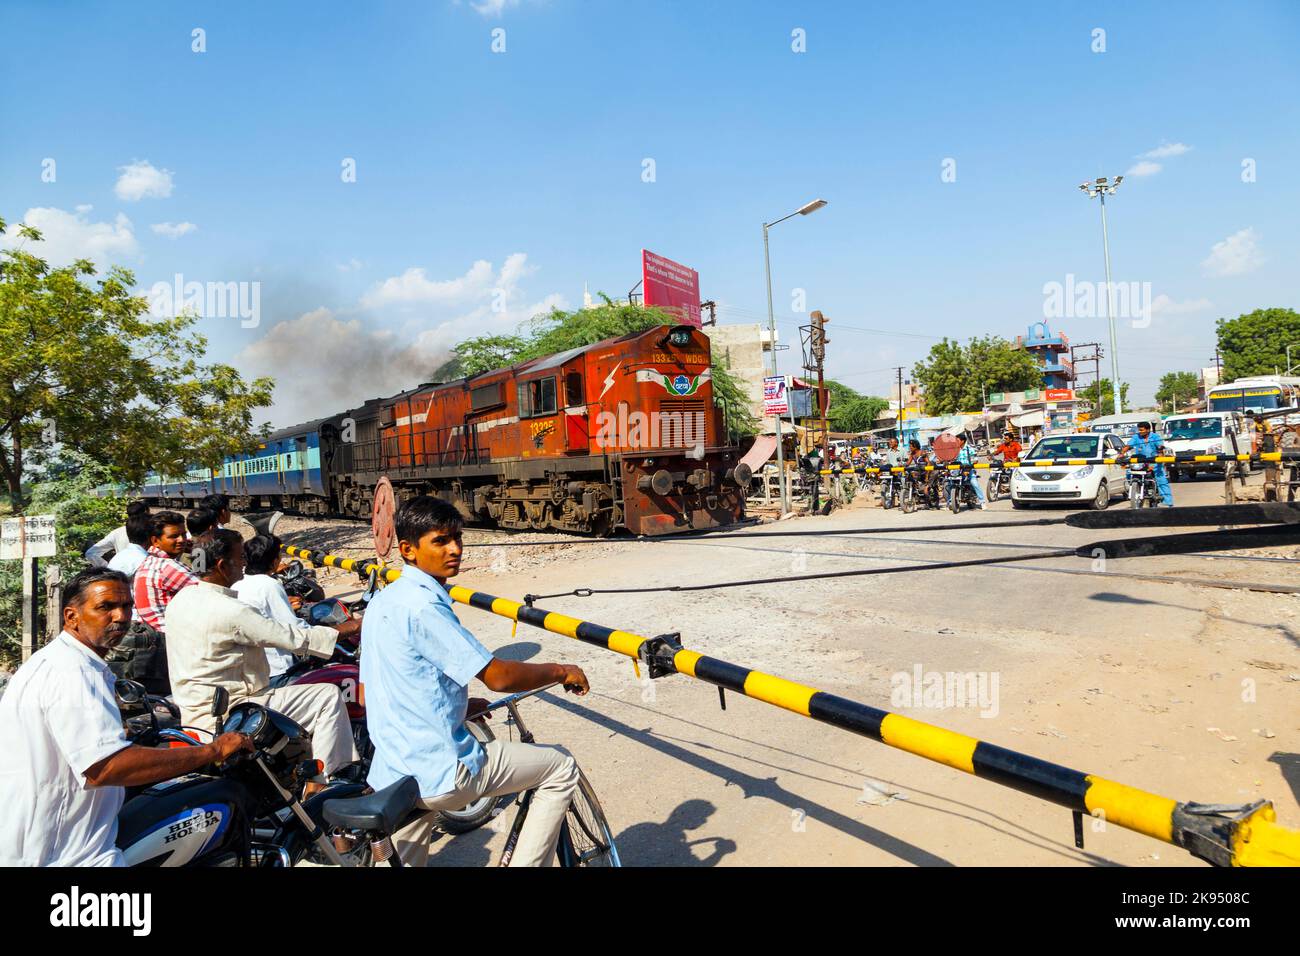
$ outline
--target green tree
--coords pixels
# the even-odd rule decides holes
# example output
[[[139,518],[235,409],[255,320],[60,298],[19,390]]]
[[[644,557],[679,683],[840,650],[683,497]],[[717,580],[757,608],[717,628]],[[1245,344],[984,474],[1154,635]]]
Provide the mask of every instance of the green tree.
[[[22,247],[0,252],[0,470],[15,510],[23,509],[22,479],[26,468],[46,461],[59,448],[76,448],[107,468],[113,478],[137,483],[151,468],[175,478],[193,464],[216,466],[225,455],[249,449],[257,439],[252,430],[252,408],[270,404],[273,382],[265,377],[246,384],[231,365],[201,365],[207,340],[187,331],[197,319],[189,314],[162,320],[149,315],[147,299],[130,294],[135,280],[130,271],[115,267],[96,280],[94,265],[84,258],[58,270]],[[22,224],[16,228],[22,243],[43,241],[39,231]]]
[[[1076,392],[1078,396],[1092,405],[1092,418],[1114,414],[1114,404],[1111,380],[1107,378],[1091,384]],[[1121,400],[1126,408],[1130,407],[1128,396],[1129,392],[1129,383],[1121,383]]]
[[[1175,413],[1180,404],[1184,405],[1188,404],[1198,396],[1198,380],[1196,374],[1192,372],[1167,372],[1161,379],[1155,394],[1156,401],[1161,405],[1165,403],[1171,403],[1171,408]]]
[[[1286,370],[1286,346],[1292,345],[1292,363],[1300,363],[1300,313],[1287,308],[1267,308],[1243,314],[1232,320],[1220,318],[1216,324],[1219,351],[1222,355],[1223,374],[1222,381],[1230,382],[1240,377],[1275,374],[1275,370]]]
[[[631,304],[616,304],[602,294],[602,304],[590,308],[567,312],[556,309],[527,321],[516,335],[481,336],[465,340],[454,347],[455,375],[469,375],[560,352],[659,326],[678,324],[675,316],[658,308]],[[755,434],[759,423],[750,410],[748,397],[738,379],[714,357],[711,367],[714,402],[723,409],[727,432],[736,437]],[[439,375],[449,369],[450,363],[439,370]]]
[[[58,564],[65,581],[86,566],[84,550],[108,532],[124,523],[127,500],[122,498],[97,496],[94,491],[112,478],[109,470],[86,455],[67,451],[47,470],[45,480],[33,483],[28,511],[32,514],[54,514],[56,523],[56,556],[41,561]],[[22,609],[21,562],[4,560],[0,565],[0,667],[17,665],[20,656]],[[44,608],[44,575],[38,583]]]
[[[876,417],[889,406],[889,400],[874,396],[864,396],[848,386],[834,380],[826,379],[824,385],[829,393],[829,406],[827,416],[830,430],[841,432],[851,432],[870,430]]]
[[[926,360],[914,364],[913,377],[923,388],[926,413],[937,415],[957,413],[982,408],[983,393],[1018,391],[1039,387],[1042,380],[1042,371],[1031,355],[1004,338],[996,336],[973,337],[965,346],[946,338],[932,347]]]

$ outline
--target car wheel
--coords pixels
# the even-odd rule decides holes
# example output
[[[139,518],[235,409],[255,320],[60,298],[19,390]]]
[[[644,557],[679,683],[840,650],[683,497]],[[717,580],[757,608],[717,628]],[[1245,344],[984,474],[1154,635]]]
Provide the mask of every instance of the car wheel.
[[[1110,495],[1107,482],[1104,479],[1099,482],[1097,492],[1091,504],[1093,510],[1101,511],[1108,508],[1110,501]]]

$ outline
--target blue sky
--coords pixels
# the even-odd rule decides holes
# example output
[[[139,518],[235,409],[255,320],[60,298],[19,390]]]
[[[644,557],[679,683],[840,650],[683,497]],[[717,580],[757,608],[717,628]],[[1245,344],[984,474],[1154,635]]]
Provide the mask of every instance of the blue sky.
[[[143,295],[157,281],[260,282],[258,326],[213,315],[200,320],[213,357],[280,380],[272,421],[283,424],[420,382],[460,337],[507,330],[538,308],[580,305],[584,285],[620,297],[638,280],[642,246],[695,267],[723,322],[766,321],[761,226],[820,196],[830,205],[772,229],[773,286],[787,372],[799,363],[795,290],[831,318],[829,372],[858,389],[880,393],[940,336],[1015,335],[1043,316],[1045,283],[1103,279],[1098,205],[1076,189],[1087,178],[1127,174],[1109,209],[1114,280],[1150,284],[1151,323],[1120,320],[1120,373],[1146,403],[1161,372],[1212,364],[1214,319],[1265,306],[1298,307],[1300,93],[1300,7],[1295,4],[870,4],[530,2],[109,4],[8,0],[0,14],[7,51],[0,68],[0,217],[42,224],[51,260],[80,255],[133,268]],[[1053,322],[1077,342],[1106,341],[1101,309]],[[205,30],[206,52],[192,51],[194,28]],[[355,183],[342,180],[344,160],[355,160]],[[955,160],[955,181],[943,181],[944,160]]]

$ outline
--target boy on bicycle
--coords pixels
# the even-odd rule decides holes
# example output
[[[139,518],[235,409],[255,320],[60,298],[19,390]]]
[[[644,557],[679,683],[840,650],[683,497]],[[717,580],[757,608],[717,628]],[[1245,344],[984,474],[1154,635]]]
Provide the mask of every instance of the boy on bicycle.
[[[363,617],[360,679],[364,689],[369,734],[375,750],[367,781],[376,791],[410,775],[418,780],[423,812],[394,834],[393,840],[404,865],[426,866],[436,811],[459,809],[482,797],[535,791],[510,865],[546,866],[554,859],[559,830],[580,776],[574,759],[561,748],[495,740],[481,745],[464,724],[471,704],[481,708],[482,702],[468,698],[469,681],[475,677],[493,691],[514,693],[561,682],[566,690],[582,695],[590,688],[580,668],[563,664],[532,664],[496,658],[461,625],[453,611],[444,582],[459,573],[462,550],[462,517],[452,504],[431,496],[419,496],[403,504],[394,517],[398,546],[405,565],[400,578],[373,598]]]

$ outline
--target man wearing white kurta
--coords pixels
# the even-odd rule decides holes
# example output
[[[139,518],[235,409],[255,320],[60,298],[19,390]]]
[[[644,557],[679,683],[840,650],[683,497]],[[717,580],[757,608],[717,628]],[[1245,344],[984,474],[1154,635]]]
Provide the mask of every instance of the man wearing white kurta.
[[[189,773],[250,747],[246,737],[231,732],[210,745],[174,749],[133,746],[126,739],[114,692],[114,678],[103,657],[125,636],[130,623],[131,592],[125,575],[102,569],[79,573],[64,588],[63,631],[20,667],[0,701],[0,866],[122,866],[122,855],[116,846],[117,818],[128,786],[141,786]]]
[[[228,691],[230,707],[247,700],[262,704],[301,724],[312,736],[313,756],[323,763],[326,776],[357,760],[349,719],[338,687],[328,684],[301,685],[272,689],[265,648],[271,647],[329,658],[340,632],[324,626],[301,629],[284,625],[262,616],[258,611],[241,601],[231,586],[243,577],[245,557],[241,535],[228,529],[216,530],[199,552],[206,570],[199,584],[179,591],[166,608],[167,657],[174,698],[182,711],[182,724],[212,731],[216,724],[211,712],[215,690],[220,686]]]

